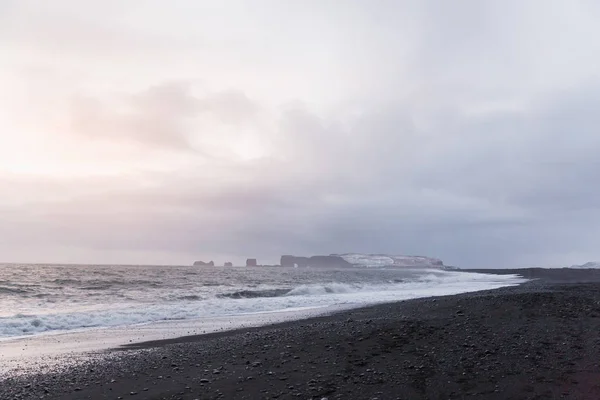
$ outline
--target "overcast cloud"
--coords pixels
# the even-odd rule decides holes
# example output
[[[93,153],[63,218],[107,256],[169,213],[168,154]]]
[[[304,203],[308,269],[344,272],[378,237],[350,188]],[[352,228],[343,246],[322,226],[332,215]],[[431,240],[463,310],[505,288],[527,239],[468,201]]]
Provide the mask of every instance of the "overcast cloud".
[[[560,266],[600,259],[600,164],[600,25],[600,7],[594,0],[484,1],[367,1],[185,0],[75,1],[0,1],[0,86],[0,178],[0,260],[26,262],[189,263],[196,259],[238,262],[250,256],[274,263],[281,254],[318,254],[347,251],[430,255],[462,267]]]

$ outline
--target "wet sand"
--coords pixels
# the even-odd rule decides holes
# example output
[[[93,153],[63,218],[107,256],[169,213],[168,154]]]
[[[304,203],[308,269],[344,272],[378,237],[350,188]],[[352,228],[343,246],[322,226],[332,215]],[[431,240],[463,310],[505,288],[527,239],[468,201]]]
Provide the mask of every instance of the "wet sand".
[[[536,272],[538,280],[516,287],[459,295],[407,301],[342,312],[335,315],[262,327],[137,344],[112,351],[78,365],[46,373],[4,378],[0,384],[0,399],[366,399],[600,399],[600,272],[572,271],[563,272]]]

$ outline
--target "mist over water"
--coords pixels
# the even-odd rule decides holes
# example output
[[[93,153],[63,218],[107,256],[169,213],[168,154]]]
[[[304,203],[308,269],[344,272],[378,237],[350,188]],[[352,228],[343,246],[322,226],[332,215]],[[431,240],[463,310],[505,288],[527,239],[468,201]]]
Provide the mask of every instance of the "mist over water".
[[[72,330],[121,326],[169,320],[196,319],[343,305],[351,307],[427,296],[453,294],[470,291],[496,288],[520,283],[524,281],[513,275],[502,276],[418,268],[368,268],[318,269],[306,268],[153,266],[31,265],[0,265],[0,338],[5,338]]]

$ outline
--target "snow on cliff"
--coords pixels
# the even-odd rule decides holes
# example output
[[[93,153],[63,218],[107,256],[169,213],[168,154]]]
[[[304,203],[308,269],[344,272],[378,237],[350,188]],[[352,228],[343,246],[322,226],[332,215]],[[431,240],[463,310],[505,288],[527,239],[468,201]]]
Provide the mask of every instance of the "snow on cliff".
[[[600,262],[587,262],[587,263],[580,265],[573,265],[569,268],[586,269],[596,269],[600,268]]]
[[[443,262],[438,259],[428,257],[418,256],[387,255],[381,254],[370,254],[349,253],[345,254],[339,254],[337,255],[349,263],[356,266],[373,267],[395,266],[404,267],[427,267],[438,268],[443,267]]]

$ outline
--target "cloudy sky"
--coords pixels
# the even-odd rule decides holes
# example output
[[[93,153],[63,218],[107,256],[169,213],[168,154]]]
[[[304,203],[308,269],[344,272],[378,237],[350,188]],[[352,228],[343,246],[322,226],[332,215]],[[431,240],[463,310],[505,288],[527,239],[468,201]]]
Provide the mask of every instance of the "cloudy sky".
[[[572,264],[600,258],[600,4],[594,0],[456,0],[286,0],[0,0],[0,262],[189,263],[196,259],[238,262],[248,256],[275,263],[281,253],[314,254],[355,251],[430,255],[462,267],[489,267]]]

